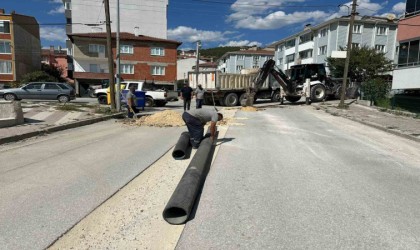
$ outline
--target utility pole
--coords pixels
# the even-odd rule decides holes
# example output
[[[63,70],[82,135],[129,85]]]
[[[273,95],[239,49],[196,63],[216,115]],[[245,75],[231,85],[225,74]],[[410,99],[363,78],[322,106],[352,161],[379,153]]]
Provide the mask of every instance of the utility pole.
[[[357,0],[353,0],[352,3],[352,9],[350,19],[349,28],[349,32],[347,46],[346,56],[344,69],[343,78],[343,82],[341,88],[341,95],[340,102],[338,107],[341,108],[345,108],[345,104],[344,103],[347,85],[348,72],[350,57],[350,53],[352,44],[352,40],[353,26],[356,13]]]
[[[120,94],[121,90],[120,85],[120,59],[120,2],[121,1],[117,0],[117,23],[116,42],[116,92],[116,99],[115,97],[116,103],[116,110],[119,111],[121,110],[121,101]]]
[[[114,111],[116,107],[115,106],[115,95],[114,74],[114,63],[112,49],[111,27],[110,23],[111,23],[110,19],[110,15],[109,0],[104,0],[105,11],[106,21],[107,43],[108,64],[109,74],[110,99],[111,105],[111,110]]]
[[[201,42],[202,41],[198,40],[196,46],[196,85],[198,86],[199,83],[198,82],[199,64],[199,49],[201,46]]]

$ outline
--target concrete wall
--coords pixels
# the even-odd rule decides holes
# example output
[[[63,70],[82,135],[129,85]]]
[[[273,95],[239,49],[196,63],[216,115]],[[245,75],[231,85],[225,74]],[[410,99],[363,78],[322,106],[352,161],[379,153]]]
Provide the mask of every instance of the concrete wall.
[[[9,102],[5,101],[0,101],[0,128],[3,127],[8,127],[23,124],[24,122],[23,112],[21,107],[21,103],[18,101]]]
[[[196,59],[194,58],[188,58],[184,59],[181,59],[177,61],[177,80],[188,79],[188,72],[191,71],[192,71],[192,67],[196,65]],[[199,60],[199,63],[205,63],[205,61],[201,60]]]

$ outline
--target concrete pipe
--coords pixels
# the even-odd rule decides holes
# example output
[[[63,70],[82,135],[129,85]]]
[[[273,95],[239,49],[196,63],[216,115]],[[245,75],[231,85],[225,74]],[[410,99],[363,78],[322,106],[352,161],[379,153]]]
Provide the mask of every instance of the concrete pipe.
[[[189,132],[183,132],[180,137],[172,153],[173,158],[176,160],[180,160],[185,158],[186,156],[187,151],[191,145],[190,142],[190,137]]]
[[[206,137],[201,143],[196,153],[192,159],[184,174],[165,208],[163,212],[163,218],[170,224],[176,225],[183,224],[187,221],[189,217],[197,196],[200,192],[211,164],[214,149],[209,137]]]

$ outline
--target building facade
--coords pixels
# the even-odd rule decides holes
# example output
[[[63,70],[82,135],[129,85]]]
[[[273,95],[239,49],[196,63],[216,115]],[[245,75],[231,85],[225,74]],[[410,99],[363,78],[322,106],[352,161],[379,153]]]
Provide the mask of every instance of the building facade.
[[[157,84],[175,83],[177,77],[176,73],[177,69],[177,49],[182,43],[175,41],[145,36],[136,36],[135,34],[122,32],[120,35],[120,60],[121,80],[153,81]],[[82,33],[68,35],[72,43],[74,72],[73,75],[77,94],[82,95],[85,90],[91,85],[99,84],[103,81],[109,79],[108,60],[108,55],[106,49],[106,33]],[[116,46],[115,33],[112,33],[112,45],[113,59],[116,55]]]
[[[413,89],[420,90],[420,51],[419,47],[420,41],[420,0],[407,0],[406,5],[406,13],[404,17],[400,19],[398,26],[398,31],[397,40],[399,44],[398,49],[398,61],[393,73],[393,78],[392,89],[412,90]]]
[[[68,66],[67,59],[67,50],[63,50],[60,46],[56,50],[53,45],[49,47],[51,48],[47,49],[42,49],[41,56],[41,63],[45,65],[49,65],[50,67],[54,67],[60,70],[61,72],[61,77],[67,81],[68,82],[72,82],[72,80],[67,77]]]
[[[20,80],[22,76],[33,71],[40,70],[41,66],[41,47],[38,23],[34,17],[17,14],[13,12],[10,14],[6,14],[4,10],[0,8],[0,83],[6,83]]]
[[[241,51],[228,52],[223,55],[217,62],[218,66],[217,69],[224,73],[231,73],[240,74],[243,70],[261,68],[266,60],[274,58],[274,51],[270,50],[239,50]]]
[[[196,58],[185,58],[183,59],[178,59],[177,62],[177,80],[184,80],[188,79],[188,72],[191,71],[196,64],[197,62]],[[203,60],[199,60],[199,64],[204,63],[206,62]]]
[[[285,72],[292,66],[296,64],[319,63],[325,63],[327,58],[331,56],[334,51],[340,51],[340,48],[346,48],[348,40],[350,17],[345,17],[335,18],[315,26],[307,26],[300,32],[279,41],[269,46],[275,48],[275,55],[276,65]],[[356,46],[360,47],[365,46],[384,52],[386,57],[395,62],[397,23],[387,18],[380,17],[360,16],[356,16],[354,23],[352,35],[352,46]]]
[[[135,30],[142,35],[165,39],[167,38],[167,12],[168,0],[120,0],[120,32],[135,33]],[[65,11],[65,15],[67,24],[66,29],[66,34],[81,33],[106,32],[105,21],[105,13],[102,1],[70,0],[63,0]],[[111,30],[116,31],[117,23],[116,0],[110,0],[110,8]]]

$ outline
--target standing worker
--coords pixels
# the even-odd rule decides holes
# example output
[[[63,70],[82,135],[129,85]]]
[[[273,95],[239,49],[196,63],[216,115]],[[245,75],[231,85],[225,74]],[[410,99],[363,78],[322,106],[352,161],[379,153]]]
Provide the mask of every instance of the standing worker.
[[[204,126],[207,122],[211,121],[210,128],[210,138],[212,142],[214,141],[216,130],[217,129],[216,125],[217,121],[221,121],[223,119],[223,115],[221,113],[217,113],[215,110],[201,109],[198,109],[189,111],[183,113],[182,117],[188,129],[190,136],[190,140],[193,148],[197,149],[202,140],[204,136]]]
[[[195,91],[194,93],[196,97],[196,109],[201,109],[203,104],[203,101],[205,90],[203,89],[201,84],[198,84],[198,86]]]
[[[187,83],[184,83],[184,87],[180,89],[181,95],[182,100],[183,98],[184,107],[184,111],[189,110],[190,110],[191,101],[193,90]]]
[[[129,87],[129,91],[127,92],[126,96],[128,112],[128,118],[133,118],[134,114],[139,112],[139,111],[136,106],[135,85],[134,87],[133,85]]]

